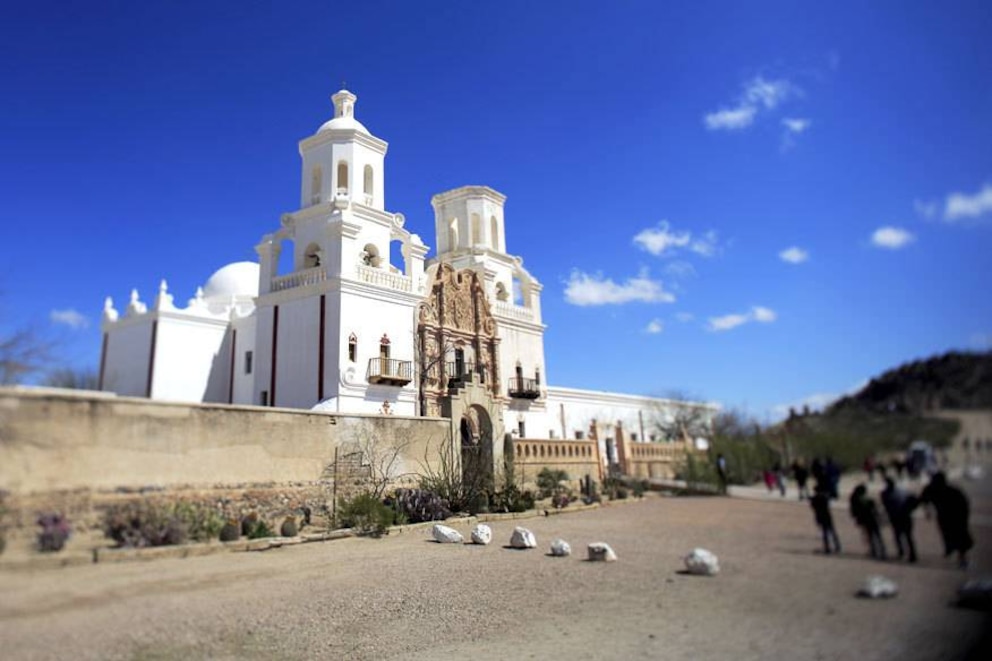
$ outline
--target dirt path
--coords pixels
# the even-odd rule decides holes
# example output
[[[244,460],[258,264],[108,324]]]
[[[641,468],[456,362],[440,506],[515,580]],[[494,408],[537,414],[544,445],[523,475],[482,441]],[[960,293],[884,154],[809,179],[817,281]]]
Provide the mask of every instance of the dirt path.
[[[808,506],[799,503],[715,498],[650,498],[640,503],[522,522],[536,532],[540,549],[526,552],[505,549],[513,523],[494,523],[495,543],[488,547],[437,545],[423,531],[380,539],[350,539],[267,551],[140,563],[88,565],[36,572],[0,572],[0,656],[7,659],[355,658],[496,658],[899,659],[961,659],[991,622],[986,614],[949,607],[956,589],[966,577],[992,574],[992,528],[975,527],[978,549],[968,573],[941,558],[934,524],[922,521],[917,526],[922,560],[917,566],[869,561],[848,516],[834,513],[846,552],[837,558],[817,554],[818,538]],[[713,579],[682,575],[680,556],[695,545],[718,553],[723,573]],[[852,596],[867,574],[882,573],[901,584],[900,597],[887,601],[860,600]],[[582,561],[585,544],[601,540],[612,544],[621,559],[612,565]],[[556,535],[569,540],[579,557],[555,560],[544,553]]]

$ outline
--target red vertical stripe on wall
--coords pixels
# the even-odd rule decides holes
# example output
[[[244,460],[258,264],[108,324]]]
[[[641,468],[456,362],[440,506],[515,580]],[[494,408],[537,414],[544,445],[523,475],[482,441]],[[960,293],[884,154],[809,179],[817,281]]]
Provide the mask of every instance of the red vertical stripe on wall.
[[[104,332],[102,342],[100,364],[98,382],[98,390],[103,390],[104,386],[105,373],[109,335]]]
[[[277,364],[278,325],[279,319],[279,306],[277,305],[272,309],[274,310],[272,340],[271,367],[269,405],[273,407],[276,405],[276,386]]]
[[[236,360],[237,355],[236,350],[236,343],[237,331],[232,329],[232,332],[230,365],[229,382],[229,397],[228,402],[229,404],[233,403],[233,396],[234,380]]]
[[[152,322],[150,349],[147,378],[146,391],[146,397],[151,398],[155,360],[156,345],[157,339],[157,329],[158,321],[156,320]]]
[[[320,304],[318,356],[318,402],[323,401],[324,397],[325,353],[325,335],[326,313],[326,295],[321,295],[320,300]]]

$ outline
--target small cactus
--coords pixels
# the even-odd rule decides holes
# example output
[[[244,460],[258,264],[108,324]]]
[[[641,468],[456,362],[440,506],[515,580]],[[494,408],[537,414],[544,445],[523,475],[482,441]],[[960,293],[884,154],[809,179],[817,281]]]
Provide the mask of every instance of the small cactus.
[[[281,536],[286,537],[295,537],[298,533],[298,526],[294,517],[288,516],[283,522],[280,529]]]
[[[219,537],[220,541],[224,542],[235,541],[239,539],[241,535],[241,527],[238,521],[232,519],[227,521],[220,531]]]

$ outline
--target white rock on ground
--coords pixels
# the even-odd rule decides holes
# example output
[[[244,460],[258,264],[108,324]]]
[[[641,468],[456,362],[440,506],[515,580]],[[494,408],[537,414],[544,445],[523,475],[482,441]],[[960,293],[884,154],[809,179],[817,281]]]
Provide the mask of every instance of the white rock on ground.
[[[461,533],[450,527],[440,524],[434,524],[432,531],[432,535],[435,540],[440,543],[462,543],[464,538]]]
[[[711,552],[703,548],[694,548],[684,559],[686,568],[691,574],[713,576],[719,573],[719,565],[717,556]]]
[[[568,542],[560,538],[554,540],[551,544],[550,551],[551,555],[557,557],[571,556],[571,548]]]
[[[895,582],[885,577],[878,575],[872,575],[867,577],[863,586],[858,592],[858,596],[874,599],[895,597],[898,593],[898,587]]]
[[[612,562],[617,560],[617,555],[609,545],[609,544],[602,542],[588,544],[588,560],[593,561],[599,561]]]
[[[516,527],[511,535],[510,544],[513,548],[522,549],[536,548],[537,544],[535,534],[528,529],[521,527]]]
[[[491,544],[492,536],[492,530],[487,524],[477,524],[471,532],[471,539],[474,544],[485,545]]]

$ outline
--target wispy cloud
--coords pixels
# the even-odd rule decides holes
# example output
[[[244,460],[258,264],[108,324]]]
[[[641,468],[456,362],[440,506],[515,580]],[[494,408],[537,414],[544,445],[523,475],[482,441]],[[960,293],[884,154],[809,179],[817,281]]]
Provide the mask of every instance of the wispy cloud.
[[[950,223],[957,223],[965,221],[983,219],[987,216],[992,218],[992,183],[986,183],[980,190],[972,194],[960,192],[953,192],[947,196],[944,208],[943,217],[944,221]]]
[[[793,264],[800,264],[807,261],[809,258],[809,253],[805,250],[797,246],[792,246],[779,252],[779,258],[783,261]]]
[[[874,231],[871,237],[871,243],[877,247],[890,250],[899,250],[915,240],[915,236],[907,230],[901,228],[890,226],[885,226],[879,228]]]
[[[799,89],[785,79],[768,80],[759,75],[745,82],[741,93],[733,105],[705,114],[703,118],[705,127],[710,131],[721,130],[735,131],[744,129],[752,125],[759,113],[773,110],[790,97],[799,93]]]
[[[711,257],[719,251],[719,237],[717,232],[711,230],[695,236],[689,231],[674,231],[667,220],[663,220],[655,227],[642,230],[633,238],[634,243],[643,250],[655,256],[664,256],[684,249],[705,257]]]
[[[50,311],[49,317],[51,322],[55,324],[68,326],[70,329],[77,330],[87,328],[89,324],[88,319],[81,313],[72,308],[60,310],[56,309]]]
[[[658,334],[662,333],[664,329],[664,322],[658,319],[652,319],[647,325],[644,330],[647,334]]]
[[[695,267],[689,262],[680,260],[676,260],[665,265],[665,274],[673,278],[683,279],[693,277],[697,274]]]
[[[753,306],[749,312],[745,313],[736,313],[715,317],[709,318],[707,328],[713,332],[718,332],[727,331],[751,322],[766,323],[774,322],[777,318],[777,313],[773,310],[769,308],[761,306]]]
[[[843,392],[837,393],[815,393],[789,403],[776,405],[771,408],[772,419],[779,420],[787,417],[790,410],[801,411],[807,407],[812,411],[822,411],[841,398],[846,396],[855,394],[864,388],[868,383],[868,379],[863,379]]]
[[[594,306],[624,304],[633,302],[654,303],[673,303],[676,299],[675,295],[665,290],[661,281],[651,279],[646,271],[642,271],[637,277],[630,278],[619,284],[599,273],[589,274],[575,269],[565,284],[565,298],[568,303],[579,306]]]
[[[676,320],[682,323],[686,323],[692,321],[696,317],[692,313],[688,312],[678,312],[675,316]]]
[[[781,150],[786,151],[792,149],[797,143],[798,136],[806,132],[810,128],[812,121],[807,118],[783,118],[781,121],[783,127],[783,131],[781,143]]]

